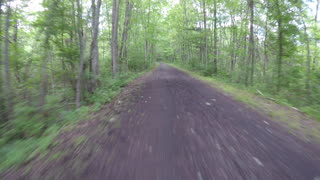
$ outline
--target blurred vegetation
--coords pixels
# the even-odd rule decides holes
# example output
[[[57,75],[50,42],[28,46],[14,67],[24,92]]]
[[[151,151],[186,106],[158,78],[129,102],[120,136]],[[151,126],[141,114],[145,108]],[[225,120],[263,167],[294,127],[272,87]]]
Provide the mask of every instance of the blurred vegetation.
[[[100,110],[103,105],[112,101],[115,96],[118,95],[122,88],[126,86],[130,82],[138,77],[143,73],[127,73],[119,76],[117,79],[107,78],[101,81],[101,86],[96,90],[94,94],[88,96],[87,99],[88,104],[76,109],[71,109],[67,110],[60,95],[54,96],[52,95],[47,97],[47,104],[39,109],[37,106],[28,105],[24,102],[16,104],[14,108],[14,118],[2,126],[0,130],[0,156],[2,160],[0,163],[0,170],[3,170],[7,168],[29,160],[39,153],[47,149],[62,128],[68,126],[75,124],[81,120],[85,120],[89,117],[90,113]]]

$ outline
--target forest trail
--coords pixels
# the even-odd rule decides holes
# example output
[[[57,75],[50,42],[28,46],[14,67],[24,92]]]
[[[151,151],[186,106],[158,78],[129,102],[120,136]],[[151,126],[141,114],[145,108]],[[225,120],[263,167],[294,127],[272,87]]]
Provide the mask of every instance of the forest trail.
[[[313,148],[286,133],[274,123],[257,113],[252,111],[240,104],[216,91],[207,85],[194,79],[182,72],[162,63],[149,78],[142,93],[142,97],[133,106],[134,111],[123,118],[122,136],[126,141],[121,141],[113,147],[114,158],[105,169],[98,172],[94,171],[100,168],[101,163],[91,169],[93,173],[88,176],[97,179],[128,180],[190,180],[235,179],[283,180],[288,179],[311,180],[320,175],[320,151],[317,156],[312,152]]]
[[[115,131],[109,131],[107,135],[101,135],[95,138],[105,145],[103,149],[87,158],[86,167],[77,177],[73,175],[74,171],[66,166],[60,164],[61,169],[54,179],[88,179],[129,180],[219,180],[227,179],[250,180],[284,180],[288,179],[305,180],[315,180],[320,177],[320,154],[319,147],[303,141],[288,133],[276,123],[240,103],[235,101],[219,92],[208,85],[193,78],[185,73],[165,64],[161,64],[156,70],[147,76],[139,96],[121,116],[121,126]],[[47,168],[41,175],[46,176],[52,168]],[[34,178],[39,176],[33,173]]]

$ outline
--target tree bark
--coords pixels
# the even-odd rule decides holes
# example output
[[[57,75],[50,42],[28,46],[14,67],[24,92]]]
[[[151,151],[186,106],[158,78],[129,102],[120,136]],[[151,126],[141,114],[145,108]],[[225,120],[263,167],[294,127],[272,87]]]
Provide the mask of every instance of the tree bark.
[[[208,45],[207,30],[207,19],[206,4],[206,0],[203,0],[203,14],[204,30],[204,40],[205,44],[204,49],[204,59],[206,67],[207,69],[208,59]]]
[[[314,41],[315,50],[314,54],[313,63],[313,68],[312,68],[314,71],[317,62],[318,54],[318,48],[317,41]],[[318,21],[318,13],[320,0],[317,0],[316,9],[314,21],[315,25],[315,31],[318,31],[318,23],[317,25]]]
[[[78,11],[77,15],[78,27],[77,27],[79,39],[80,53],[80,57],[79,70],[76,87],[76,106],[78,109],[81,105],[82,87],[83,75],[84,71],[85,53],[85,40],[83,28],[82,10],[82,6],[80,2],[80,0],[77,0],[77,11]]]
[[[278,93],[281,89],[282,83],[282,66],[283,48],[283,42],[282,44],[283,38],[282,21],[282,16],[279,4],[279,0],[276,0],[277,15],[278,17],[277,21],[278,37],[278,46],[277,65],[277,81],[278,79],[277,87],[277,91]]]
[[[101,0],[92,0],[92,40],[90,50],[90,61],[89,59],[90,65],[90,81],[91,81],[89,89],[89,90],[92,94],[98,85],[97,77],[98,77],[100,73],[99,60],[99,50],[98,43],[99,25],[99,21],[101,5]]]
[[[20,56],[19,56],[18,39],[18,19],[16,16],[14,19],[14,23],[13,28],[14,26],[13,37],[13,48],[16,60],[15,61],[17,62],[13,63],[15,64],[15,68],[14,72],[16,79],[20,85],[21,82],[21,78],[18,65],[17,60],[18,61]],[[15,14],[19,13],[16,10]],[[18,7],[15,8],[18,9]]]
[[[10,39],[9,41],[10,36],[9,31],[10,27],[11,9],[11,8],[8,4],[7,6],[6,17],[5,30],[5,34],[4,45],[3,54],[4,60],[3,58],[4,63],[5,79],[5,88],[6,108],[6,116],[7,120],[11,118],[12,117],[13,107],[12,97],[13,98],[11,83],[10,61],[9,57],[10,51],[10,47],[9,49],[10,43]]]
[[[120,50],[120,59],[123,60],[126,58],[127,50],[128,46],[127,43],[128,37],[128,33],[130,29],[131,12],[133,7],[131,0],[126,0],[126,7],[125,20],[123,26],[124,26],[123,30],[121,43]]]
[[[264,54],[263,67],[263,74],[264,82],[266,82],[267,75],[266,70],[268,65],[269,59],[268,53],[267,51],[267,47],[268,31],[269,31],[268,26],[268,15],[269,7],[266,8],[268,8],[267,11],[267,17],[265,23],[265,34],[263,46],[264,50]],[[267,1],[267,5],[268,7],[268,3]]]
[[[113,0],[112,17],[112,34],[111,47],[112,63],[113,73],[113,77],[115,78],[117,74],[118,53],[118,30],[119,18],[119,14],[120,0]]]
[[[302,18],[301,16],[303,25],[304,31],[304,36],[306,44],[306,58],[307,56],[306,69],[307,69],[306,78],[305,87],[307,92],[307,96],[310,97],[310,92],[311,94],[310,90],[311,90],[310,86],[310,82],[311,76],[310,78],[311,72],[311,59],[310,46],[310,42],[308,34],[307,30],[308,31],[305,21],[303,20],[303,16]],[[303,13],[301,9],[300,10],[301,15],[303,14],[301,13]]]
[[[250,15],[250,29],[249,44],[250,49],[249,47],[250,63],[251,63],[250,74],[250,84],[253,85],[254,81],[254,76],[255,54],[254,37],[254,31],[253,27],[254,19],[254,1],[252,0],[249,1]]]
[[[218,53],[217,46],[217,40],[218,42],[217,35],[217,3],[216,1],[218,0],[214,0],[214,48],[213,46],[214,54],[214,59],[213,63],[214,61],[213,73],[216,74],[218,73],[217,60]]]
[[[3,58],[1,48],[0,53],[0,118],[3,120],[0,122],[7,120],[7,118],[5,112],[5,100],[4,95],[5,92],[3,86],[3,81],[4,83],[3,76]],[[3,2],[4,1],[0,0],[0,34],[2,34],[2,6]],[[2,43],[4,41],[0,41],[0,48],[4,47],[2,45]]]
[[[235,20],[233,14],[232,16],[232,12],[230,12],[230,19],[232,23],[231,27],[231,31],[230,33],[232,37],[230,38],[231,44],[230,42],[231,47],[231,51],[232,51],[230,56],[231,62],[230,70],[231,80],[233,79],[233,74],[235,66],[235,61],[236,63],[235,57],[236,59],[236,52],[235,54],[236,48],[236,34],[237,28],[235,24]]]
[[[42,64],[42,73],[40,89],[40,96],[39,105],[40,107],[44,105],[45,105],[45,99],[47,95],[48,87],[48,78],[47,67],[49,55],[49,35],[47,32],[46,35],[44,45],[44,54]]]

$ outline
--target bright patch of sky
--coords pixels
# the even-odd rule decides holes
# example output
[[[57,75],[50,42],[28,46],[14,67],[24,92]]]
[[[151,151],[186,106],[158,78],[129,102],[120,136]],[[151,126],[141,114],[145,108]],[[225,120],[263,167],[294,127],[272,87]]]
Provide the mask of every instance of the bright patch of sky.
[[[42,1],[44,0],[31,0],[31,1],[27,3],[23,3],[22,0],[16,0],[11,3],[12,7],[14,7],[18,6],[22,4],[27,4],[26,8],[25,6],[24,8],[25,12],[31,12],[29,13],[37,12],[45,10],[44,9],[42,5]]]
[[[168,0],[168,2],[169,2],[173,5],[174,5],[178,4],[180,0]]]
[[[42,11],[45,9],[41,6],[43,0],[31,0],[29,1],[31,2],[27,3],[27,7],[25,7],[25,12],[29,12],[32,13]],[[308,0],[306,2],[308,5],[310,9],[310,15],[313,16],[315,15],[316,9],[316,0],[312,0],[312,2],[311,2]],[[172,7],[180,2],[180,0],[167,0]],[[18,5],[22,4],[22,0],[16,0],[12,2],[12,6],[14,7]],[[163,14],[167,14],[167,13],[169,9],[166,8],[163,12],[165,13]],[[320,14],[319,11],[318,14]]]
[[[306,2],[311,10],[310,13],[311,16],[315,16],[316,10],[316,0],[315,0],[311,2],[306,1],[308,2]],[[318,14],[319,16],[319,11]]]

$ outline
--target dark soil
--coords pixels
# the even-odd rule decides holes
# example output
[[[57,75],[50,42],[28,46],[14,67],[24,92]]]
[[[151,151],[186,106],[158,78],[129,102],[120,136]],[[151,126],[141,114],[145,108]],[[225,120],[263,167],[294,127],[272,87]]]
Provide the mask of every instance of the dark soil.
[[[162,63],[155,71],[135,82],[137,86],[129,86],[124,95],[99,113],[91,120],[81,124],[74,130],[62,134],[59,138],[62,143],[52,148],[51,152],[44,158],[38,158],[17,170],[10,170],[5,174],[4,179],[72,179],[145,180],[239,180],[284,180],[288,179],[303,180],[320,180],[320,149],[318,145],[305,142],[289,133],[277,123],[226,96],[204,83],[199,81],[180,71]],[[49,161],[48,159],[58,152],[62,152],[60,158]],[[80,144],[79,136],[87,138],[81,138]]]

